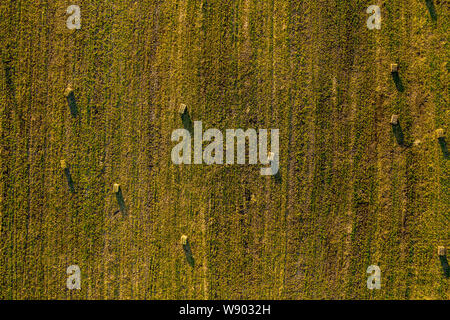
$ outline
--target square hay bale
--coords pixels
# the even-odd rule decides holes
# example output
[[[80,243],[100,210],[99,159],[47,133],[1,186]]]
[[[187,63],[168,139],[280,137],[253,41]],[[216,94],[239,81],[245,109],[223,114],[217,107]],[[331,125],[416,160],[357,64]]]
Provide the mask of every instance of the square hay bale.
[[[113,191],[114,193],[118,193],[120,189],[120,184],[115,183],[113,186]]]
[[[445,133],[444,129],[440,128],[435,131],[436,134],[436,138],[439,139],[444,139],[445,137]]]
[[[394,63],[392,63],[391,66],[391,73],[398,73],[398,64]]]
[[[188,237],[186,235],[182,235],[181,238],[181,243],[183,246],[187,245]]]
[[[275,157],[275,154],[273,152],[269,152],[268,157],[268,159],[270,162],[274,161]]]
[[[188,112],[188,109],[186,105],[182,103],[181,103],[178,110],[179,114],[182,115]]]
[[[65,170],[63,169],[67,169],[67,167],[68,167],[66,162],[63,158],[63,160],[60,160],[60,163],[61,169]]]
[[[446,256],[446,248],[443,246],[439,246],[438,249],[438,255],[441,256]]]
[[[69,86],[65,89],[64,94],[65,97],[69,97],[71,93],[72,94],[73,92],[73,87],[72,89],[71,85],[67,85]]]
[[[391,125],[398,125],[399,116],[395,114],[394,113],[391,117],[391,122],[390,120]]]

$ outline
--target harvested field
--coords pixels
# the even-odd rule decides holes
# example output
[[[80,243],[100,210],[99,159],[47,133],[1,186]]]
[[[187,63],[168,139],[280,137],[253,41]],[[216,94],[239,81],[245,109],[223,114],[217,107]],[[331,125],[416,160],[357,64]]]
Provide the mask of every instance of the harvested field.
[[[450,299],[450,280],[444,273],[437,247],[450,248],[450,159],[443,141],[450,144],[449,43],[450,10],[449,1],[395,0],[385,1],[339,0],[167,0],[49,1],[7,0],[0,2],[0,145],[0,299]],[[203,121],[203,129],[279,129],[280,178],[259,175],[260,165],[175,165],[171,160],[171,132],[184,126],[179,105],[185,104],[191,121]],[[366,8],[374,3],[382,8],[381,30],[368,30]],[[66,8],[73,3],[81,7],[81,29],[68,30]],[[372,264],[381,268],[381,290],[368,290],[366,269]],[[77,264],[81,271],[81,290],[68,290],[66,268]],[[390,121],[395,113],[404,140],[399,144]],[[125,210],[120,209],[113,184],[119,184]],[[60,160],[65,159],[74,186],[72,191]],[[398,63],[398,73],[391,73],[392,63]],[[444,137],[436,138],[436,130],[442,128]],[[65,89],[73,88],[69,98]]]

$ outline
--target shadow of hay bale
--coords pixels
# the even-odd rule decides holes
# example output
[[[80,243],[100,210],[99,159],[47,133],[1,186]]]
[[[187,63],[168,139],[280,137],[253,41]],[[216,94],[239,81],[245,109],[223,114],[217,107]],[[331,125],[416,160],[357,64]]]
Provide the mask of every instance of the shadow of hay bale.
[[[7,48],[8,53],[4,52],[2,54],[2,61],[4,73],[5,83],[5,97],[8,102],[5,107],[5,115],[9,116],[9,114],[14,107],[20,120],[20,127],[22,131],[25,125],[24,116],[22,109],[17,107],[18,105],[16,97],[16,89],[14,84],[14,80],[15,68],[11,54]],[[8,49],[11,46],[7,45]]]
[[[392,72],[391,74],[396,87],[399,92],[404,92],[404,87],[401,79],[398,72]]]
[[[280,169],[274,176],[275,182],[279,184],[283,183],[282,182],[282,176],[280,172]]]
[[[69,168],[65,168],[64,171],[69,188],[72,193],[75,193],[74,183],[70,172]]]
[[[14,70],[13,72],[13,68],[11,65],[11,59],[9,58],[3,58],[2,60],[4,71],[6,87],[7,87],[7,90],[12,92],[14,91],[13,80],[12,81]]]
[[[191,119],[189,114],[188,113],[181,116],[184,129],[188,130],[191,135],[193,135],[193,123]]]
[[[445,137],[445,130],[442,128],[438,128],[437,130],[436,128],[435,134],[444,156],[447,160],[449,158],[449,154],[447,145]]]
[[[272,175],[275,180],[276,183],[281,183],[282,181],[281,171],[280,168],[279,159],[277,159],[276,160],[275,155],[273,152],[269,152],[268,157],[269,163],[272,173],[276,170],[277,170],[277,173]]]
[[[439,144],[445,159],[449,159],[450,158],[450,154],[449,153],[447,144],[445,138],[439,138],[438,141]]]
[[[445,277],[448,278],[450,277],[450,268],[446,255],[441,255],[443,256],[439,256],[439,257],[444,274]]]
[[[393,133],[395,137],[397,142],[400,146],[404,146],[404,135],[401,127],[400,122],[397,122],[397,124],[391,124]]]
[[[72,117],[76,117],[78,113],[78,109],[76,100],[73,89],[70,86],[66,89],[65,94]]]
[[[123,216],[124,216],[128,213],[127,212],[125,204],[124,199],[121,188],[119,184],[114,184],[114,190],[113,190],[116,196],[117,201],[119,206],[120,211],[121,211]]]
[[[65,160],[61,160],[60,163],[66,177],[69,189],[71,193],[75,193],[75,189],[73,180],[71,175],[70,170]]]
[[[191,135],[193,135],[193,123],[189,114],[189,111],[186,105],[185,104],[181,104],[179,108],[179,112],[183,125],[184,129],[188,130]]]
[[[433,0],[426,0],[426,4],[431,17],[433,21],[437,21],[437,15],[435,7],[434,2]]]
[[[188,240],[186,240],[186,243],[182,245],[183,247],[184,252],[187,260],[190,266],[193,267],[195,266],[195,261],[192,253],[190,244]]]

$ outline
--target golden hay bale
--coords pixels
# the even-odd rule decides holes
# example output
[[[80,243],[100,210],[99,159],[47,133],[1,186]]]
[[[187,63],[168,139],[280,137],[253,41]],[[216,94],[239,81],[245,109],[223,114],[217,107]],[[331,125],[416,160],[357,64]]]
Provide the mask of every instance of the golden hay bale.
[[[440,128],[435,131],[436,134],[436,138],[439,139],[443,139],[445,137],[445,133],[444,129]]]
[[[397,73],[398,71],[398,64],[394,63],[392,64],[391,65],[391,73]]]
[[[66,169],[67,168],[67,164],[65,160],[63,159],[64,160],[60,160],[60,163],[61,169]]]
[[[188,237],[186,235],[182,235],[181,238],[181,243],[183,246],[187,245]]]
[[[179,114],[183,115],[184,114],[187,112],[187,106],[185,104],[181,103],[178,110]]]
[[[73,90],[71,86],[72,85],[67,85],[69,86],[65,89],[64,94],[64,96],[67,97],[73,92]]]
[[[393,125],[398,125],[399,116],[395,114],[394,113],[391,117],[391,119],[390,123]]]
[[[443,246],[439,246],[438,249],[438,255],[441,256],[445,256],[446,254],[446,248]]]
[[[113,191],[114,193],[118,193],[120,189],[120,184],[115,183],[113,186]]]

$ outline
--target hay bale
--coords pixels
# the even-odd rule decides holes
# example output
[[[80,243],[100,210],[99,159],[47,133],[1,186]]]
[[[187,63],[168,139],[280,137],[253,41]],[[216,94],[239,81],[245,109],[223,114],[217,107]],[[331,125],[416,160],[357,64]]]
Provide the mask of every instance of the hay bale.
[[[186,246],[188,241],[188,237],[186,235],[182,235],[181,238],[181,244],[184,246]]]
[[[178,111],[180,115],[183,115],[188,112],[188,109],[186,105],[182,103],[181,103],[179,107]]]
[[[273,152],[269,152],[268,156],[268,160],[271,162],[273,162],[275,158],[275,154]]]
[[[446,248],[443,246],[439,246],[438,249],[438,255],[441,256],[446,256]]]
[[[435,131],[436,134],[436,138],[439,139],[444,139],[445,137],[445,133],[444,129],[440,128]]]
[[[66,161],[63,159],[64,160],[60,160],[61,169],[63,169],[63,170],[68,168]]]
[[[391,65],[391,73],[398,73],[398,64],[394,63],[392,64]]]
[[[72,89],[71,85],[67,85],[69,86],[65,89],[64,94],[64,95],[66,98],[70,96],[73,92],[73,87]]]
[[[113,186],[113,191],[114,193],[118,193],[120,190],[120,184],[115,183]]]
[[[391,117],[391,122],[390,120],[391,125],[398,125],[399,120],[399,116],[395,114],[394,113]]]

